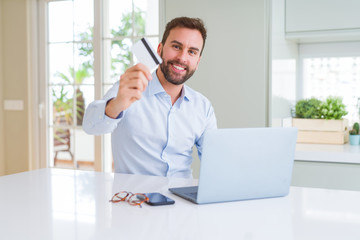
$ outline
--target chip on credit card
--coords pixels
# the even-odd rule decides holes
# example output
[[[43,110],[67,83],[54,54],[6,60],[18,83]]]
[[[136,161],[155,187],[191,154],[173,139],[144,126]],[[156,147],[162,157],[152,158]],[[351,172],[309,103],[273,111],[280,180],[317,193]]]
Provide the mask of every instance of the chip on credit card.
[[[162,60],[155,50],[153,49],[147,38],[143,38],[133,45],[131,50],[136,57],[139,62],[145,65],[149,68],[152,73],[160,63],[161,65]]]

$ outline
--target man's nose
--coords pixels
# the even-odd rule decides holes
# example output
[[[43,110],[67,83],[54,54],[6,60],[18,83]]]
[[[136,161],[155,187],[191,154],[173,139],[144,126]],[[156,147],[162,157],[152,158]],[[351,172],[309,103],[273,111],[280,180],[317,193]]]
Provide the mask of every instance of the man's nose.
[[[182,63],[186,63],[187,59],[187,52],[184,50],[180,50],[182,51],[179,51],[177,57],[179,62],[180,61]]]

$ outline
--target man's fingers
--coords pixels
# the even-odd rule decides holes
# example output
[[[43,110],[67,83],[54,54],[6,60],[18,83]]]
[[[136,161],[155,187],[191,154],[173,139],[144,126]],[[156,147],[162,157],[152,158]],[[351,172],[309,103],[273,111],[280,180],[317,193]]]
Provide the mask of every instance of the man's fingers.
[[[136,64],[134,67],[133,66],[134,70],[136,70],[141,71],[148,80],[151,80],[152,78],[150,70],[147,66],[141,63]]]
[[[148,81],[145,76],[143,72],[139,71],[130,71],[132,72],[128,72],[121,77],[121,81],[120,84],[128,87],[141,89],[143,91],[145,90],[148,84]]]
[[[148,81],[144,75],[143,72],[138,71],[136,72],[132,72],[127,76],[129,81],[129,84],[142,85],[142,91],[144,91],[148,84]]]
[[[128,69],[125,73],[121,75],[119,87],[117,95],[115,99],[118,107],[118,111],[116,112],[122,111],[126,109],[134,102],[142,98],[142,92],[146,89],[148,85],[148,81],[152,79],[151,74],[149,70],[144,64],[138,64]]]
[[[142,96],[142,91],[135,89],[127,89],[125,93],[124,93],[130,101],[131,103],[137,100],[140,100]]]
[[[140,79],[134,79],[134,80],[127,82],[129,83],[123,84],[121,85],[120,88],[125,89],[137,89],[143,92],[146,88],[147,85]]]

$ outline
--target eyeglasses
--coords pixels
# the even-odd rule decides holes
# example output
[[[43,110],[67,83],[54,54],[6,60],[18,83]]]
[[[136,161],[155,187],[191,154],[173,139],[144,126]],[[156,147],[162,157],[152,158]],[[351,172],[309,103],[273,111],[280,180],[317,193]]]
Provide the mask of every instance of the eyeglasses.
[[[149,201],[149,199],[145,194],[139,193],[133,193],[125,191],[120,192],[116,193],[115,193],[111,200],[108,201],[114,203],[115,203],[123,201],[127,202],[131,205],[133,206],[137,206],[142,207],[141,204],[147,201]]]

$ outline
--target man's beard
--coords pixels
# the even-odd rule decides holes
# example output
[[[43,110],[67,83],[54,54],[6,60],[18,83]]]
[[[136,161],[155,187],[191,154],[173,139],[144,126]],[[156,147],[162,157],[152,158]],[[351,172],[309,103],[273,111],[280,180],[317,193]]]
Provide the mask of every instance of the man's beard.
[[[172,60],[167,61],[167,62],[163,59],[162,63],[160,64],[160,68],[165,78],[168,82],[173,84],[176,85],[180,85],[184,83],[194,74],[195,70],[190,70],[188,66],[180,63],[178,61]],[[177,64],[181,66],[186,68],[186,72],[184,76],[181,79],[179,74],[170,71],[171,64]],[[161,52],[161,56],[162,58],[162,54]]]

